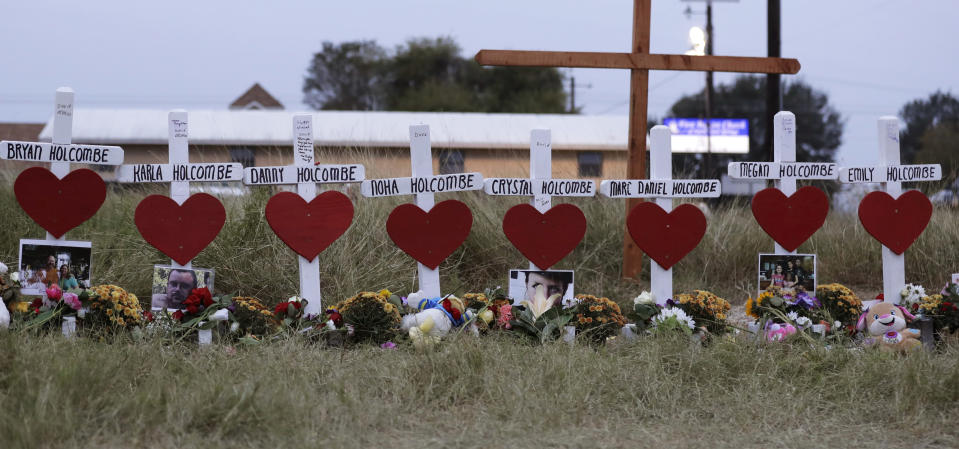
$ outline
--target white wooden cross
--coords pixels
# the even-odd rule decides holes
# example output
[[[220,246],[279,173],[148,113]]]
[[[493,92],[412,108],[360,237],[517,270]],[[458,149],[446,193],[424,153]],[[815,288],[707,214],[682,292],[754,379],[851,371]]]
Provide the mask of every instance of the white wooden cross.
[[[893,116],[885,116],[878,119],[878,135],[879,143],[877,159],[879,165],[873,166],[841,167],[839,171],[839,180],[843,183],[881,183],[889,195],[895,199],[902,194],[901,182],[937,181],[942,179],[942,170],[940,164],[910,165],[900,165],[899,119]],[[905,271],[904,254],[897,254],[883,244],[882,249],[883,273],[883,292],[885,300],[898,304],[901,298],[899,293],[905,284]]]
[[[189,138],[188,113],[184,110],[173,110],[168,115],[168,164],[140,164],[120,165],[117,181],[127,183],[170,183],[170,197],[180,206],[190,197],[190,182],[210,182],[241,181],[243,173],[241,163],[204,163],[190,164],[189,159]],[[198,335],[199,345],[209,345],[213,339],[210,329],[200,329]],[[192,261],[188,261],[185,265],[181,265],[176,261],[171,259],[171,265],[175,268],[192,269]]]
[[[835,163],[808,163],[796,162],[796,124],[795,115],[788,111],[781,111],[774,115],[773,125],[774,129],[774,162],[730,162],[728,166],[728,175],[735,179],[772,179],[779,190],[788,197],[796,193],[796,180],[801,179],[836,180],[837,176]],[[780,255],[796,254],[796,250],[788,251],[774,241],[774,253]]]
[[[124,155],[122,147],[116,146],[71,144],[74,103],[74,91],[68,87],[61,87],[56,90],[54,116],[52,128],[52,138],[50,143],[38,142],[0,141],[0,159],[50,163],[50,171],[60,180],[70,172],[70,162],[103,165],[122,165]],[[45,240],[60,241],[67,239],[65,235],[57,239],[47,231]]]
[[[170,183],[170,198],[181,206],[190,196],[190,182],[211,182],[242,181],[243,169],[241,163],[190,163],[188,148],[188,113],[184,110],[173,110],[168,115],[168,164],[135,164],[121,165],[117,177],[118,182],[127,183]],[[192,261],[182,266],[174,260],[170,260],[173,267],[187,269],[192,268]]]
[[[257,167],[245,168],[244,183],[248,185],[296,184],[298,194],[308,203],[316,197],[318,183],[334,183],[359,182],[365,179],[365,167],[360,164],[336,165],[315,165],[313,123],[313,116],[309,114],[296,114],[293,118],[293,148],[294,164],[289,166]],[[309,315],[317,315],[322,312],[321,283],[319,268],[319,257],[310,260],[298,255],[299,268],[300,296],[309,299],[304,314]]]
[[[600,193],[610,198],[655,198],[655,203],[668,213],[672,211],[673,198],[712,198],[719,197],[721,193],[720,181],[714,179],[704,180],[672,180],[671,132],[667,126],[657,125],[650,132],[650,169],[649,180],[605,180],[601,182]],[[651,259],[651,288],[657,304],[664,305],[668,299],[673,299],[672,268],[665,269],[655,261]]]
[[[551,200],[552,196],[587,197],[595,196],[595,182],[591,180],[575,179],[552,179],[551,160],[551,131],[547,129],[535,129],[531,131],[530,144],[530,178],[485,178],[484,183],[484,190],[487,195],[518,196],[532,196],[530,204],[540,213],[545,213],[552,208]],[[531,261],[529,265],[530,270],[539,271],[543,269],[538,267]]]
[[[434,176],[430,138],[430,130],[428,125],[411,125],[409,129],[410,140],[411,178],[396,178],[365,180],[362,184],[362,194],[367,197],[378,197],[415,194],[417,206],[428,213],[435,205],[434,194],[455,191],[478,190],[483,188],[483,179],[481,173],[463,173]],[[418,262],[418,288],[429,298],[441,296],[438,267],[434,270]]]

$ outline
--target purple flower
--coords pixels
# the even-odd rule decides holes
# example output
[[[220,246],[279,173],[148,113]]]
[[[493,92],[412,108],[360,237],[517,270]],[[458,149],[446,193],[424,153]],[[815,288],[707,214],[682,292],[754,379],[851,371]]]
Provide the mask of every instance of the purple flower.
[[[379,346],[383,349],[394,349],[396,348],[396,344],[391,341],[387,341]]]
[[[805,309],[809,309],[821,307],[821,303],[816,297],[808,295],[804,290],[798,293],[793,301],[789,301],[789,305],[799,305]]]

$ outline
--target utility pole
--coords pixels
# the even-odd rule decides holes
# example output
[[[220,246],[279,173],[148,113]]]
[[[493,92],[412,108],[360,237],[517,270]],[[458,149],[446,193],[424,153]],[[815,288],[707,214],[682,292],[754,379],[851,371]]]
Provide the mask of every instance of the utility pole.
[[[571,76],[570,79],[570,108],[569,112],[574,114],[576,109],[575,104],[575,77]]]
[[[752,160],[773,160],[773,116],[782,109],[780,74],[768,74],[766,85],[766,106],[764,152],[766,158],[753,157]],[[767,0],[767,54],[771,57],[778,57],[781,53],[781,25],[780,0]]]
[[[712,154],[711,153],[711,129],[712,107],[713,85],[713,71],[706,71],[706,78],[705,107],[707,139],[707,151],[704,160],[704,169],[702,178],[706,179],[711,177]],[[712,15],[712,0],[706,0],[706,16],[707,20],[706,27],[706,55],[713,56],[713,38]]]

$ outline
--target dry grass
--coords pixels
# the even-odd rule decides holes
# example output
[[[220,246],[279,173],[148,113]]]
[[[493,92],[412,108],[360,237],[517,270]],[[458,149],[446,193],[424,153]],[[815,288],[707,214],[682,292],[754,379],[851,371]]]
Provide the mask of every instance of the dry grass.
[[[124,338],[111,342],[0,333],[0,447],[637,447],[842,447],[873,446],[959,447],[956,404],[959,399],[959,344],[947,344],[941,353],[891,357],[876,353],[781,344],[765,346],[742,340],[722,340],[702,349],[683,340],[649,339],[599,350],[561,344],[532,347],[505,336],[455,338],[428,352],[361,347],[347,351],[322,349],[292,338],[252,347],[198,349],[192,344],[172,345]],[[225,199],[229,220],[218,238],[194,263],[217,269],[217,290],[258,296],[272,303],[296,292],[296,260],[265,224],[263,210],[270,189],[258,188],[245,197]],[[356,199],[356,217],[350,231],[320,256],[324,291],[328,303],[363,290],[385,288],[406,293],[415,287],[416,265],[392,245],[383,228],[390,209],[406,199]],[[704,242],[674,269],[677,290],[707,288],[738,303],[754,288],[756,254],[773,246],[741,203],[714,210]],[[94,241],[94,281],[121,285],[144,297],[149,291],[151,266],[168,260],[143,242],[133,225],[133,210],[142,197],[165,187],[112,190],[101,212],[68,236]],[[500,220],[507,208],[522,201],[467,193],[442,196],[464,200],[474,211],[474,227],[469,239],[442,267],[444,290],[459,293],[505,284],[506,269],[524,266],[524,259],[501,235]],[[591,199],[576,201],[591,222],[584,242],[557,267],[577,269],[577,289],[625,302],[648,285],[620,279],[623,202]],[[819,254],[820,280],[879,289],[879,245],[865,234],[854,217],[832,213],[823,229],[800,249]],[[941,284],[957,263],[951,249],[959,237],[956,211],[936,210],[932,224],[907,255],[907,279],[931,287]],[[0,229],[0,262],[16,262],[17,239],[44,235],[13,200],[10,176],[0,175],[0,210],[5,211]]]

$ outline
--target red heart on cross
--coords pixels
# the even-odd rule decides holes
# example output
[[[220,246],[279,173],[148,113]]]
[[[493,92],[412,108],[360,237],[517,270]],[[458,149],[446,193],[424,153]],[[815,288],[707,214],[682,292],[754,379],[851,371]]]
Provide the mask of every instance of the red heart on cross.
[[[143,199],[138,205],[135,211],[135,223],[144,240],[181,265],[186,265],[216,237],[225,222],[225,209],[218,199],[205,193],[191,195],[181,206],[169,197],[158,195],[151,195]]]
[[[769,235],[787,251],[793,251],[815,233],[823,225],[829,210],[829,201],[827,195],[820,189],[810,186],[804,186],[788,197],[778,189],[768,188],[760,191],[753,197],[751,206],[754,217],[765,232]]]
[[[540,269],[547,269],[569,254],[579,243],[585,235],[587,224],[585,216],[579,208],[571,204],[561,204],[551,208],[545,214],[528,204],[520,204],[509,209],[504,217],[502,226],[504,234],[517,249]]]
[[[429,268],[434,269],[464,242],[470,231],[473,219],[470,209],[462,202],[455,200],[447,200],[437,204],[428,212],[413,204],[404,204],[397,207],[390,213],[386,225],[388,234],[397,246],[416,260]]]
[[[295,252],[308,260],[312,260],[342,235],[349,228],[354,216],[354,206],[347,196],[337,191],[327,191],[317,196],[308,203],[299,195],[291,192],[281,192],[270,198],[265,209],[266,220],[279,238]]]
[[[59,238],[94,215],[103,204],[106,194],[106,185],[99,175],[88,169],[76,169],[60,179],[45,167],[32,167],[23,171],[16,179],[14,185],[15,196],[22,209],[38,224],[53,236]]]
[[[630,212],[627,218],[627,229],[634,242],[658,264],[665,269],[669,269],[697,246],[705,234],[707,223],[703,212],[695,206],[688,204],[682,204],[669,213],[653,202],[642,202],[635,206]]]
[[[901,254],[913,244],[926,227],[931,218],[933,207],[928,198],[918,190],[911,190],[904,193],[895,199],[886,192],[876,191],[870,193],[864,197],[859,206],[858,211],[859,218],[866,231],[881,243],[897,254]]]

